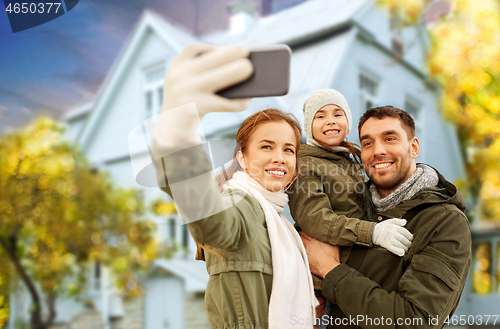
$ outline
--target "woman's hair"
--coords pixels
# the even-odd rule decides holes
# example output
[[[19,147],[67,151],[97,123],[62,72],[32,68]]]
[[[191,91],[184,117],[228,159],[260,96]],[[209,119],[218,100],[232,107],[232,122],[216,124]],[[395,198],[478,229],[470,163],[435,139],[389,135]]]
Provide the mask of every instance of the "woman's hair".
[[[225,171],[223,170],[215,177],[221,191],[222,191],[222,187],[226,181],[230,180],[235,172],[243,170],[236,158],[237,154],[240,150],[243,154],[246,151],[250,137],[255,129],[262,124],[270,122],[278,122],[285,121],[293,128],[296,141],[296,152],[295,150],[296,163],[295,172],[292,181],[292,183],[299,174],[298,167],[299,162],[298,154],[301,138],[301,130],[299,122],[292,113],[285,113],[278,109],[267,109],[255,113],[244,120],[237,132],[236,139],[237,144],[233,153],[233,159],[231,164]]]
[[[278,109],[268,109],[257,112],[244,120],[239,129],[236,136],[236,140],[237,144],[233,153],[233,159],[230,165],[225,171],[223,170],[216,176],[216,180],[222,193],[224,183],[228,180],[230,180],[235,172],[243,170],[236,158],[237,153],[240,151],[244,153],[246,151],[250,137],[255,129],[262,124],[270,122],[278,122],[285,121],[294,129],[296,149],[295,154],[297,160],[294,174],[292,182],[296,179],[299,173],[298,167],[299,163],[298,153],[301,139],[301,128],[299,123],[293,114],[284,112]],[[204,259],[204,255],[203,252],[206,251],[222,258],[221,254],[197,242],[197,259]]]

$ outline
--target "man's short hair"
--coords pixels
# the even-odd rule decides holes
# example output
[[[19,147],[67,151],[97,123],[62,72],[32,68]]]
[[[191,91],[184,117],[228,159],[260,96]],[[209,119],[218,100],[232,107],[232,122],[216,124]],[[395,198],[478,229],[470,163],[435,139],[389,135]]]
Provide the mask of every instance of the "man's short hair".
[[[363,114],[359,121],[358,128],[358,133],[360,133],[363,125],[368,119],[374,117],[380,119],[387,117],[391,117],[401,119],[402,125],[406,132],[409,140],[413,139],[415,136],[415,123],[413,119],[410,114],[403,110],[389,105],[385,105],[387,106],[383,106],[369,109]]]

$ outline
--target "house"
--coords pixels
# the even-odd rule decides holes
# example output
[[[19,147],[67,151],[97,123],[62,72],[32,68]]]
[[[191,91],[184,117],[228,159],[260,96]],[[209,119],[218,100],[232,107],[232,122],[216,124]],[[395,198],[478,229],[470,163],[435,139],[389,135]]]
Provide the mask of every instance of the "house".
[[[472,234],[472,261],[464,291],[461,300],[462,309],[458,309],[456,313],[457,317],[453,319],[457,324],[478,325],[496,326],[500,325],[500,225],[496,222],[483,219],[480,214],[476,214],[477,219],[473,221],[471,226]]]
[[[277,107],[294,113],[302,123],[302,104],[311,93],[324,88],[335,88],[344,94],[350,105],[353,118],[359,118],[365,110],[374,106],[390,104],[405,109],[412,114],[416,122],[416,133],[422,147],[417,161],[431,164],[452,182],[465,174],[457,137],[451,125],[441,118],[438,108],[441,88],[430,80],[425,63],[429,42],[423,27],[398,28],[397,17],[391,17],[385,8],[378,7],[375,0],[315,0],[304,2],[273,15],[259,18],[247,3],[237,2],[232,5],[231,28],[198,38],[154,13],[147,10],[142,16],[93,101],[69,112],[64,118],[67,138],[80,146],[93,165],[110,173],[117,185],[140,189],[146,202],[160,197],[167,198],[157,187],[147,187],[137,184],[135,175],[151,162],[146,144],[129,144],[129,134],[161,109],[164,76],[173,57],[186,45],[197,42],[206,42],[218,45],[237,44],[255,46],[283,43],[292,48],[291,79],[290,92],[284,97],[253,99],[249,109],[240,113],[224,113],[210,114],[203,119],[202,127],[207,140],[219,140],[230,155],[232,144],[219,139],[233,139],[240,124],[249,114],[267,107]],[[203,309],[203,294],[208,278],[203,263],[194,261],[195,245],[186,228],[174,218],[157,218],[159,237],[164,241],[176,240],[182,243],[189,252],[182,252],[173,260],[158,259],[150,276],[144,279],[147,292],[144,298],[123,303],[110,286],[108,275],[97,276],[93,271],[91,295],[95,307],[102,315],[103,325],[106,329],[117,328],[209,328]],[[77,303],[60,302],[66,312],[60,312],[56,321],[62,325],[82,313],[83,307]],[[358,144],[356,120],[348,139]]]

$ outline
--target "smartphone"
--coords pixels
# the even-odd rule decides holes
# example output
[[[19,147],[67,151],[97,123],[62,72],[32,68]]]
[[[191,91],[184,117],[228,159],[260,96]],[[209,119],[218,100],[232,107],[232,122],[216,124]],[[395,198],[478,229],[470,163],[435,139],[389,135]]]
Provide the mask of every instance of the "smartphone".
[[[227,88],[218,92],[219,95],[230,99],[237,98],[270,97],[268,96],[282,96],[288,94],[290,83],[290,75],[291,49],[286,45],[272,45],[252,48],[249,58],[254,68],[254,72],[248,80]]]

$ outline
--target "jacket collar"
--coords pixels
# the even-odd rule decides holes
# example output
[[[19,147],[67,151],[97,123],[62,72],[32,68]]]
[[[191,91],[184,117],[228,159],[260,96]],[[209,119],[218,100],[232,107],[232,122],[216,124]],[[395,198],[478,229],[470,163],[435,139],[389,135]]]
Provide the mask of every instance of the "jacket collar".
[[[323,148],[306,144],[301,144],[299,151],[299,156],[302,157],[309,156],[331,160],[339,161],[345,159],[349,157],[349,152],[342,152],[336,153],[332,151],[327,150]]]
[[[401,218],[408,211],[413,208],[426,204],[438,204],[443,203],[453,204],[464,213],[465,209],[465,202],[462,195],[459,191],[457,187],[445,179],[435,168],[431,167],[435,170],[438,176],[439,180],[438,186],[425,188],[416,193],[411,199],[403,201],[397,206],[382,213],[382,215],[392,218]],[[376,213],[375,208],[371,200],[371,195],[368,188],[371,184],[371,180],[366,182],[365,195],[369,200],[369,204],[373,211],[373,213]]]

